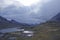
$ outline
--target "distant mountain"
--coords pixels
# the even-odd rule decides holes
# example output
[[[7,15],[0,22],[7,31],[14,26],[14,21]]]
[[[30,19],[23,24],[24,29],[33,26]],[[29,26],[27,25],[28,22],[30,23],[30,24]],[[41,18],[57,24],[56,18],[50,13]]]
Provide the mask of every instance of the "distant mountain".
[[[51,21],[55,21],[60,22],[60,13],[59,13],[51,19]]]
[[[10,21],[5,18],[1,16],[0,17],[0,29],[12,27],[19,27],[30,26],[30,25],[24,23],[20,23],[14,20],[12,20]]]

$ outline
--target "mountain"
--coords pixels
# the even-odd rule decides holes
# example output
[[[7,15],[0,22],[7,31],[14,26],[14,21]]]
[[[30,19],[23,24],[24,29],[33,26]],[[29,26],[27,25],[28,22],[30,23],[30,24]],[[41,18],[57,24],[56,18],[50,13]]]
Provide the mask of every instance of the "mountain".
[[[24,23],[20,23],[14,20],[12,20],[10,21],[5,18],[1,16],[0,17],[0,29],[13,27],[20,27],[31,26],[29,25]]]
[[[58,14],[54,16],[51,20],[51,21],[55,21],[60,22],[60,13],[58,13]]]
[[[33,37],[32,36],[31,40],[60,40],[60,13],[59,13],[51,19],[44,23],[39,24],[34,26],[35,27],[31,30],[35,31],[35,33]]]
[[[34,31],[34,33],[32,37],[25,37],[25,36],[24,37],[16,37],[17,40],[21,40],[22,39],[22,40],[60,40],[60,22],[59,22],[60,16],[59,16],[60,14],[58,14],[52,18],[52,19],[47,21],[47,22],[36,25],[35,26],[33,26],[33,28],[27,28],[27,27],[24,27],[27,28],[27,30],[31,30]],[[15,23],[15,21],[14,20],[12,20],[12,23]],[[53,20],[53,19],[55,19]],[[18,33],[18,34],[20,34]]]

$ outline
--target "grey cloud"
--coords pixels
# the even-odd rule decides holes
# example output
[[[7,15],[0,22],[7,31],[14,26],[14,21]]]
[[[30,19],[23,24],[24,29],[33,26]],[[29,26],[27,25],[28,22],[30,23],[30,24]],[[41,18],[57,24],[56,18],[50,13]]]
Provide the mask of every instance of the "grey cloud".
[[[23,6],[23,7],[16,8],[18,7],[14,5],[13,4],[8,6],[9,7],[3,8],[5,9],[0,10],[0,15],[6,17],[8,19],[13,19],[19,22],[27,23],[32,24],[43,22],[44,22],[48,20],[57,14],[58,14],[59,11],[60,13],[60,0],[52,0],[52,1],[47,3],[43,3],[41,7],[39,6],[40,4],[37,5],[37,8],[36,7],[31,7],[33,8]],[[34,9],[35,11],[37,9],[38,9],[39,10],[35,13]],[[30,13],[30,14],[29,15],[29,13]],[[36,9],[35,9],[35,8],[36,8]]]
[[[36,17],[41,18],[47,20],[51,19],[51,18],[60,12],[60,0],[52,0],[52,1],[43,5],[41,9],[41,13],[39,9],[39,11],[37,15],[36,16]]]

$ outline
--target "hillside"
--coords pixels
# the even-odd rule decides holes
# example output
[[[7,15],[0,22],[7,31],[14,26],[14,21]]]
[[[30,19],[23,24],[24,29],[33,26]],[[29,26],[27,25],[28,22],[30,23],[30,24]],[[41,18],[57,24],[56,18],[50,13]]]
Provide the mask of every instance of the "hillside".
[[[12,20],[10,21],[5,18],[1,16],[0,17],[0,29],[13,27],[20,27],[29,26],[29,25],[24,23],[20,23],[14,20]]]
[[[40,25],[34,27],[36,28],[32,29],[37,32],[36,33],[34,37],[31,39],[38,40],[60,40],[60,23],[54,22],[50,22],[52,21],[48,22],[47,22]]]
[[[60,13],[59,13],[52,18],[51,19],[50,21],[55,21],[60,22]]]

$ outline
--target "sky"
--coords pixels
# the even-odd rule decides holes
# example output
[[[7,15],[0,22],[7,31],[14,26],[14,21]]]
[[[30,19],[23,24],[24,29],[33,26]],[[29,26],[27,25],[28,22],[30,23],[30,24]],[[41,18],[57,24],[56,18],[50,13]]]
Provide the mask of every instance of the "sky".
[[[0,16],[2,16],[8,19],[9,20],[11,20],[12,19],[22,23],[34,24],[38,24],[42,22],[44,22],[50,19],[54,16],[58,14],[60,11],[60,0],[41,0],[43,1],[38,0],[40,1],[38,2],[33,5],[29,5],[29,6],[25,4],[20,3],[21,0],[17,1],[18,0],[0,0]]]

